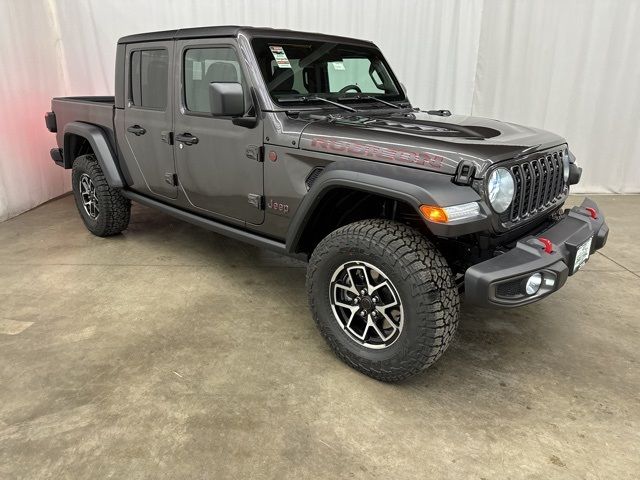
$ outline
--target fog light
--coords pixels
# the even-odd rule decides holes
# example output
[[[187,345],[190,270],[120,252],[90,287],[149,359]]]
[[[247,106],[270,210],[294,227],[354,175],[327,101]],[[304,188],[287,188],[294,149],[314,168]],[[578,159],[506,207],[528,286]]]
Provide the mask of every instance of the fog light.
[[[528,278],[525,285],[525,290],[528,295],[533,295],[538,292],[542,282],[542,275],[539,273],[535,273]]]

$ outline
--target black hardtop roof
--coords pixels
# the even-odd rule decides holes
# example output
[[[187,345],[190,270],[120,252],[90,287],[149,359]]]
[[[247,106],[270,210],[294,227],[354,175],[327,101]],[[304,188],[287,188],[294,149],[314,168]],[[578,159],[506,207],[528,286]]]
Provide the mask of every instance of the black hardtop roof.
[[[276,29],[264,27],[236,26],[231,25],[229,26],[214,26],[190,28],[144,33],[131,35],[123,37],[118,40],[118,44],[150,42],[154,41],[213,37],[236,37],[241,33],[251,37],[276,37],[285,39],[292,38],[298,39],[303,38],[320,41],[328,41],[342,43],[360,44],[371,46],[373,42],[345,37],[289,30],[285,29]]]

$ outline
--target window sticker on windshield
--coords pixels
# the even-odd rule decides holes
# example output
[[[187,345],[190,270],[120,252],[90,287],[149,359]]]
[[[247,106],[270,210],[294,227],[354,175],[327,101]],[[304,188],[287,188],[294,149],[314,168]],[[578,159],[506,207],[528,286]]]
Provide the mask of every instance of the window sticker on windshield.
[[[332,62],[333,69],[336,70],[346,70],[342,61],[334,61],[336,62]]]
[[[290,63],[284,51],[283,47],[279,46],[269,46],[273,56],[279,68],[292,68]]]

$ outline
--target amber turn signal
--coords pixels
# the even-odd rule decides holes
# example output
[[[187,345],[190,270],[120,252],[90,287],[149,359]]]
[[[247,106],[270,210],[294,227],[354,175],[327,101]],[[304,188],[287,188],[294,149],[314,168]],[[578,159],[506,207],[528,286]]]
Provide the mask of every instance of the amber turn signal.
[[[441,223],[445,223],[448,221],[448,217],[446,211],[441,207],[425,205],[421,205],[420,210],[421,214],[428,220],[434,222]]]

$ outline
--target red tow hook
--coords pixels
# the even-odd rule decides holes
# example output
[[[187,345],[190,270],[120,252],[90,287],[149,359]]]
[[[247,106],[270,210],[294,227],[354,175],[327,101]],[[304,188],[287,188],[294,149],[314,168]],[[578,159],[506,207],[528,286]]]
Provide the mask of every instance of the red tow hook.
[[[543,237],[539,237],[538,239],[544,246],[544,251],[549,254],[553,252],[553,246],[552,242],[548,239]]]
[[[594,208],[590,207],[586,207],[585,209],[590,215],[592,219],[597,219],[598,217],[597,212]]]

